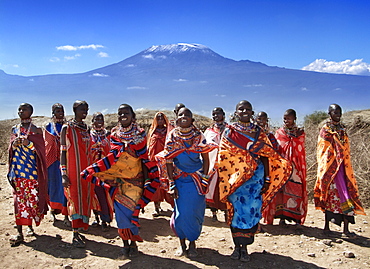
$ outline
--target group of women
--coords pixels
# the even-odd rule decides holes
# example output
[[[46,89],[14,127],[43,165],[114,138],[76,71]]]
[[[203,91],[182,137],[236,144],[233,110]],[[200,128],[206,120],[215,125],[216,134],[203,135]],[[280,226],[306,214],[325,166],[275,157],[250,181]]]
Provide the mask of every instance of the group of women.
[[[305,137],[304,130],[296,126],[296,113],[292,108],[286,111],[283,118],[284,124],[274,135],[270,132],[267,113],[261,112],[255,116],[251,103],[243,99],[236,106],[232,124],[226,123],[224,110],[217,106],[212,112],[214,124],[203,133],[195,126],[192,111],[180,103],[175,108],[176,121],[170,122],[162,111],[156,114],[147,136],[144,130],[138,126],[133,108],[125,103],[118,107],[118,124],[109,132],[104,127],[104,116],[100,113],[94,114],[91,128],[84,122],[89,108],[85,101],[77,101],[73,104],[74,118],[65,122],[63,105],[57,104],[52,106],[53,120],[42,130],[31,123],[32,105],[25,103],[20,105],[18,111],[21,123],[13,127],[9,153],[9,171],[8,178],[14,190],[15,215],[18,234],[10,239],[11,245],[19,245],[24,239],[21,225],[27,225],[27,234],[33,234],[32,219],[38,225],[50,206],[53,215],[60,213],[65,215],[64,224],[72,226],[73,232],[72,244],[76,247],[85,247],[85,238],[79,231],[88,228],[91,211],[95,213],[96,224],[102,223],[103,230],[108,229],[114,213],[119,234],[123,241],[122,255],[132,257],[138,254],[137,241],[143,241],[139,234],[139,213],[151,201],[155,202],[154,218],[161,213],[160,202],[165,200],[174,207],[170,223],[171,228],[179,238],[181,244],[174,255],[194,257],[198,255],[195,243],[201,232],[206,206],[211,208],[215,220],[217,220],[217,210],[223,210],[230,228],[235,247],[230,258],[245,261],[251,260],[246,246],[252,244],[256,233],[260,231],[260,222],[262,217],[267,224],[273,224],[274,219],[280,219],[279,224],[286,227],[292,220],[299,229],[304,223],[307,212]],[[315,206],[325,212],[324,234],[330,234],[329,222],[344,223],[343,233],[350,237],[356,236],[348,230],[348,223],[354,223],[354,214],[364,214],[358,195],[358,190],[350,161],[348,137],[341,121],[341,107],[335,104],[329,107],[329,121],[320,131],[318,147],[318,176],[315,188]]]

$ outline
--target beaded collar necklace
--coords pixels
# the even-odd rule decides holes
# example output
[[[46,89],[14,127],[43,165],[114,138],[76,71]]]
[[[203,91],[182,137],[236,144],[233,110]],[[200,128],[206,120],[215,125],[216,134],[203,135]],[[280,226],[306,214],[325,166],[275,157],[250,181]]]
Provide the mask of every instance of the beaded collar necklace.
[[[236,130],[243,133],[254,133],[258,131],[258,126],[252,122],[245,123],[239,121],[232,124],[232,125],[234,128]]]
[[[60,131],[59,133],[56,127],[57,122],[58,123],[63,125],[65,121],[65,118],[59,119],[58,119],[54,117],[51,119],[53,120],[52,125],[54,131],[58,138],[59,136],[60,138]]]
[[[178,127],[177,126],[175,135],[185,141],[189,141],[196,137],[198,135],[198,131],[197,133],[196,130],[194,126],[191,126],[186,128]]]
[[[162,135],[166,134],[167,130],[167,128],[163,127],[165,128],[156,128],[155,132],[161,134]]]
[[[32,119],[30,118],[26,118],[28,119],[21,119],[21,123],[23,124],[27,123],[31,123]]]
[[[32,119],[30,118],[28,119],[24,119],[28,121],[25,122],[24,120],[21,120],[21,124],[20,122],[18,130],[17,134],[19,138],[20,137],[27,138],[30,133],[32,122],[31,124]],[[29,123],[28,128],[26,129],[27,128],[22,127],[22,123],[23,124],[25,123]],[[22,134],[21,129],[23,129],[21,128],[25,129],[27,130],[23,133],[25,134]]]
[[[92,128],[91,133],[91,134],[95,141],[96,140],[95,142],[101,143],[103,139],[104,140],[106,138],[107,134],[107,130],[105,128],[101,127],[99,128]]]
[[[341,142],[343,143],[345,142],[344,137],[345,137],[346,129],[344,125],[340,122],[334,122],[333,120],[329,119],[327,122],[327,126],[330,128],[331,132],[335,133]]]
[[[136,124],[134,124],[133,122],[127,127],[122,127],[120,123],[119,124],[119,125],[115,132],[118,138],[128,141],[126,140],[132,140],[133,137],[136,132],[137,128]]]
[[[220,122],[222,123],[215,122],[213,126],[214,129],[219,133],[221,133],[225,130],[226,126],[226,122]]]
[[[69,123],[75,127],[76,127],[82,130],[87,131],[88,129],[88,127],[84,121],[79,122],[74,119]]]
[[[284,124],[283,128],[287,135],[295,137],[297,137],[298,130],[299,130],[297,126],[296,125],[295,123],[291,128],[290,126],[290,128],[285,125]]]

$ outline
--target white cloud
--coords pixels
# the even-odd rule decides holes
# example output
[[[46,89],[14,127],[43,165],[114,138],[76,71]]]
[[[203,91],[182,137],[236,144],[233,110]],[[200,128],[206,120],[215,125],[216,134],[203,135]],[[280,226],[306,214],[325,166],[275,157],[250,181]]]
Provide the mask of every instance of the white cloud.
[[[80,54],[76,54],[73,56],[64,56],[64,60],[66,61],[73,60],[81,56]]]
[[[149,88],[138,86],[130,86],[132,87],[127,87],[128,90],[145,90]]]
[[[302,68],[302,70],[311,71],[330,73],[344,74],[361,75],[370,76],[370,64],[362,61],[364,59],[347,60],[339,62],[332,61],[328,61],[324,59],[316,59],[315,61],[306,66]]]
[[[250,84],[246,85],[243,85],[243,87],[261,87],[264,85],[260,84]]]
[[[19,65],[17,64],[13,64],[12,67],[17,68],[19,68]]]
[[[189,80],[183,79],[174,79],[175,82],[185,82]]]
[[[227,96],[223,94],[217,94],[214,96],[219,97],[223,98]]]
[[[104,52],[99,52],[98,55],[98,57],[105,58],[105,57],[109,57],[108,53]]]
[[[102,73],[95,73],[90,76],[99,77],[108,77],[110,76]]]
[[[135,65],[133,64],[128,64],[124,67],[135,67]]]
[[[86,49],[90,49],[97,50],[99,48],[104,48],[104,46],[102,45],[98,45],[92,44],[90,45],[86,45],[76,46],[68,45],[60,46],[56,47],[57,50],[70,51],[74,51]]]
[[[59,62],[60,60],[61,59],[57,57],[53,57],[48,60],[51,62]]]

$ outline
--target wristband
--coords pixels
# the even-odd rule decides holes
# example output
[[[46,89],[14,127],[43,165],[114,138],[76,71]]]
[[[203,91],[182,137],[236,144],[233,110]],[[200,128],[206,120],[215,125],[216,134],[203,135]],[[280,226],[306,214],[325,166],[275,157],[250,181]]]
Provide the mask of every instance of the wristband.
[[[60,147],[61,151],[67,151],[67,146],[65,145],[61,145]]]
[[[166,163],[172,164],[173,163],[173,159],[166,159]]]
[[[264,179],[265,183],[266,183],[270,184],[271,182],[271,181],[270,177],[265,177],[265,181]]]

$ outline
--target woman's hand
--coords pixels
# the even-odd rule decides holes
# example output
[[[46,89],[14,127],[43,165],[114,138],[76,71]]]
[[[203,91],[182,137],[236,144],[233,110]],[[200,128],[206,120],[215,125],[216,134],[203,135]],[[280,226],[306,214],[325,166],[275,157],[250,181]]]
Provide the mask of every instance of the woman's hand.
[[[68,188],[71,184],[68,176],[67,175],[63,175],[62,178],[62,183],[63,187]]]
[[[168,195],[169,194],[171,195],[173,199],[177,199],[179,198],[178,191],[176,187],[174,187],[174,188],[168,191]]]
[[[268,189],[270,185],[270,182],[265,181],[265,182],[261,191],[261,194],[264,194]]]

